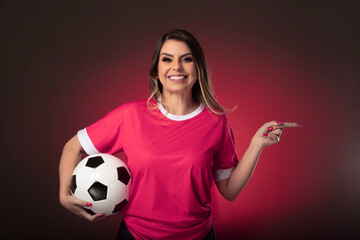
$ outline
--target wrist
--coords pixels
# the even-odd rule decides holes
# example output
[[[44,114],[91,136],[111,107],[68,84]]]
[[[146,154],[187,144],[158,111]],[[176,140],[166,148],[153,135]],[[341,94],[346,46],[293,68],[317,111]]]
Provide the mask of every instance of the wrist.
[[[262,151],[263,150],[265,146],[263,142],[259,140],[262,140],[257,137],[253,137],[250,143],[249,148],[259,151]]]
[[[70,189],[65,189],[67,190],[63,189],[65,190],[60,190],[59,193],[59,197],[60,201],[66,198],[70,195],[71,195]]]

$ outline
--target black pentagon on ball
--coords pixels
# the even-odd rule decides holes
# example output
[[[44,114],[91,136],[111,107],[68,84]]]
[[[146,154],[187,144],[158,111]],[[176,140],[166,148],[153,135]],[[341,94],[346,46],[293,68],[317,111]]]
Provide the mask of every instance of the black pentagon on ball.
[[[94,201],[97,201],[101,200],[106,199],[107,193],[107,186],[106,186],[99,182],[95,182],[95,183],[91,185],[91,186],[88,190],[88,192]]]
[[[101,156],[95,156],[97,157],[92,157],[88,159],[86,164],[85,166],[93,168],[97,168],[100,165],[104,163],[104,161]]]
[[[129,183],[130,179],[130,175],[126,168],[124,167],[118,167],[117,170],[118,176],[118,180],[120,181],[126,185]]]
[[[113,211],[113,213],[120,211],[127,203],[128,202],[125,198],[123,201],[116,205]]]
[[[77,187],[76,180],[76,175],[72,175],[71,183],[70,187],[71,193],[72,191],[73,195]]]

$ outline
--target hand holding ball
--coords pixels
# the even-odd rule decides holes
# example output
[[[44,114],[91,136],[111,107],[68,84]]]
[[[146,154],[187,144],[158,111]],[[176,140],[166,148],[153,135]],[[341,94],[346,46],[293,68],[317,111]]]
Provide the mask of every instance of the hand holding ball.
[[[111,215],[118,212],[127,204],[129,196],[131,184],[131,177],[130,172],[125,163],[117,157],[107,154],[94,154],[83,159],[75,168],[72,176],[71,187],[70,187],[72,195],[79,199],[92,203],[92,206],[85,208],[90,214],[103,213],[106,215]]]

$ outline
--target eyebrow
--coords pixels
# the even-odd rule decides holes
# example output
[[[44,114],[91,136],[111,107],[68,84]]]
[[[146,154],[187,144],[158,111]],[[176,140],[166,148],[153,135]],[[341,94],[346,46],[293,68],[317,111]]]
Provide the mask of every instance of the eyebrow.
[[[168,56],[173,57],[173,55],[166,53],[161,53],[160,56],[163,55],[164,55]],[[192,55],[192,53],[190,52],[185,54],[184,54],[180,56],[180,58],[185,56],[188,55]]]

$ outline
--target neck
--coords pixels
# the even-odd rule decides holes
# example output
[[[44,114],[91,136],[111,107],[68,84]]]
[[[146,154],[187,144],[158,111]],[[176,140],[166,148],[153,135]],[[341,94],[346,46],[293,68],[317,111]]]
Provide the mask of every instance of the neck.
[[[161,102],[166,111],[171,114],[176,115],[185,115],[189,114],[198,108],[199,104],[194,101],[191,95],[166,93],[163,93],[161,97]]]

